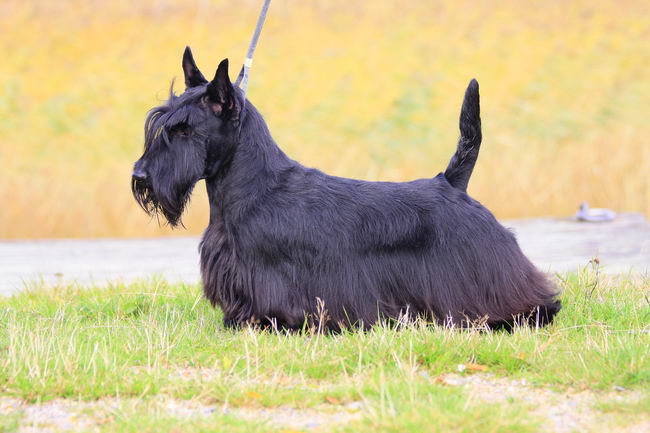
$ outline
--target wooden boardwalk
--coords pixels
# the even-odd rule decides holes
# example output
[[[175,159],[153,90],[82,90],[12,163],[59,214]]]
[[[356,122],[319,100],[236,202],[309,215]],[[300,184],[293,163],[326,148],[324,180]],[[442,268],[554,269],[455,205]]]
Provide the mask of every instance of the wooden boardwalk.
[[[122,280],[126,282],[158,274],[170,280],[195,282],[199,280],[198,245],[199,239],[194,237],[179,238],[136,239],[12,241],[0,242],[0,294],[10,294],[38,281],[50,284],[75,282],[104,284],[108,281]],[[641,214],[621,214],[613,222],[590,223],[578,222],[572,219],[547,218],[506,221],[502,223],[515,232],[525,253],[541,270],[549,272],[561,272],[584,266],[594,257],[599,257],[602,271],[611,273],[628,272],[650,274],[650,227]]]

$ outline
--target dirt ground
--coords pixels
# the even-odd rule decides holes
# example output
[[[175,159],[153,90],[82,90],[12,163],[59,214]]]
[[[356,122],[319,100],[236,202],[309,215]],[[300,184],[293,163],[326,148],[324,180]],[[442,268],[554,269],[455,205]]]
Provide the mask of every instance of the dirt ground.
[[[597,403],[618,402],[634,403],[642,397],[639,393],[619,388],[604,393],[585,390],[569,390],[562,392],[533,386],[525,381],[501,378],[485,373],[468,375],[450,374],[431,378],[422,373],[429,380],[451,387],[462,387],[471,399],[492,403],[516,401],[529,408],[531,414],[544,420],[543,431],[560,433],[605,431],[612,432],[650,432],[650,417],[643,415],[631,415],[622,420],[620,415],[597,410]],[[247,420],[266,421],[270,426],[296,431],[325,431],[336,426],[344,425],[363,416],[365,409],[362,401],[338,405],[326,404],[309,409],[246,407],[230,407],[222,405],[206,405],[196,401],[160,398],[151,403],[173,417],[191,419],[210,416],[218,412]],[[57,399],[41,404],[30,404],[18,399],[0,396],[0,415],[22,414],[18,433],[44,433],[68,431],[92,431],[96,427],[113,421],[117,412],[138,403],[137,399],[106,398],[91,402]]]

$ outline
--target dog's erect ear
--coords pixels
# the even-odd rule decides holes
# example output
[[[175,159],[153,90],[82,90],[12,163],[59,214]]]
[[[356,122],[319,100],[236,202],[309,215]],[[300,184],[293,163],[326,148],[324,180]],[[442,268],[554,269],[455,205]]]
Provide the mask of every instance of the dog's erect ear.
[[[236,114],[237,103],[234,89],[228,74],[228,59],[224,59],[220,63],[217,69],[214,79],[207,85],[207,95],[214,113],[218,115],[225,114]]]
[[[206,84],[207,81],[196,65],[191,50],[189,46],[187,46],[184,52],[182,62],[183,71],[184,71],[185,84],[187,88],[195,87],[201,85]]]

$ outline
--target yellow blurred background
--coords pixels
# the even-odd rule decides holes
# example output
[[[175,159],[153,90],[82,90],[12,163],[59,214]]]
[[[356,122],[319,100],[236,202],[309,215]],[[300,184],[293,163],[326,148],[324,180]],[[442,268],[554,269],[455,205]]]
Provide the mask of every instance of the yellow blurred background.
[[[458,133],[457,119],[464,89],[472,76],[480,80],[484,142],[468,191],[501,218],[573,214],[582,200],[619,211],[650,211],[650,1],[601,1],[323,1],[274,0],[256,54],[248,95],[266,117],[276,141],[291,158],[339,176],[397,181],[433,176],[444,169],[454,150]],[[198,65],[211,78],[220,59],[231,58],[231,79],[237,75],[262,2],[249,0],[208,1],[204,0],[68,1],[1,0],[0,13],[0,238],[104,237],[140,237],[173,233],[148,218],[137,206],[130,193],[131,164],[141,155],[144,118],[147,110],[165,100],[173,76],[182,92],[181,54],[185,45],[192,46]],[[200,183],[184,221],[187,229],[172,232],[181,235],[200,233],[207,224],[207,199]]]

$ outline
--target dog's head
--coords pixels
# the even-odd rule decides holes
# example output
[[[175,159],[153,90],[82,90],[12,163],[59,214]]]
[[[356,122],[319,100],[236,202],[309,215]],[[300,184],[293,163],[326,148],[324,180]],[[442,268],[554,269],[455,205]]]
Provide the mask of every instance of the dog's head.
[[[224,60],[219,64],[214,79],[208,82],[196,66],[191,52],[188,46],[184,53],[182,63],[186,87],[185,92],[177,97],[171,89],[169,100],[165,104],[150,111],[145,122],[145,140],[144,153],[134,165],[132,177],[132,189],[135,199],[149,215],[162,214],[172,227],[177,225],[194,186],[198,181],[216,176],[232,154],[238,139],[241,111],[245,100],[239,89],[233,87],[228,74],[228,59]]]

